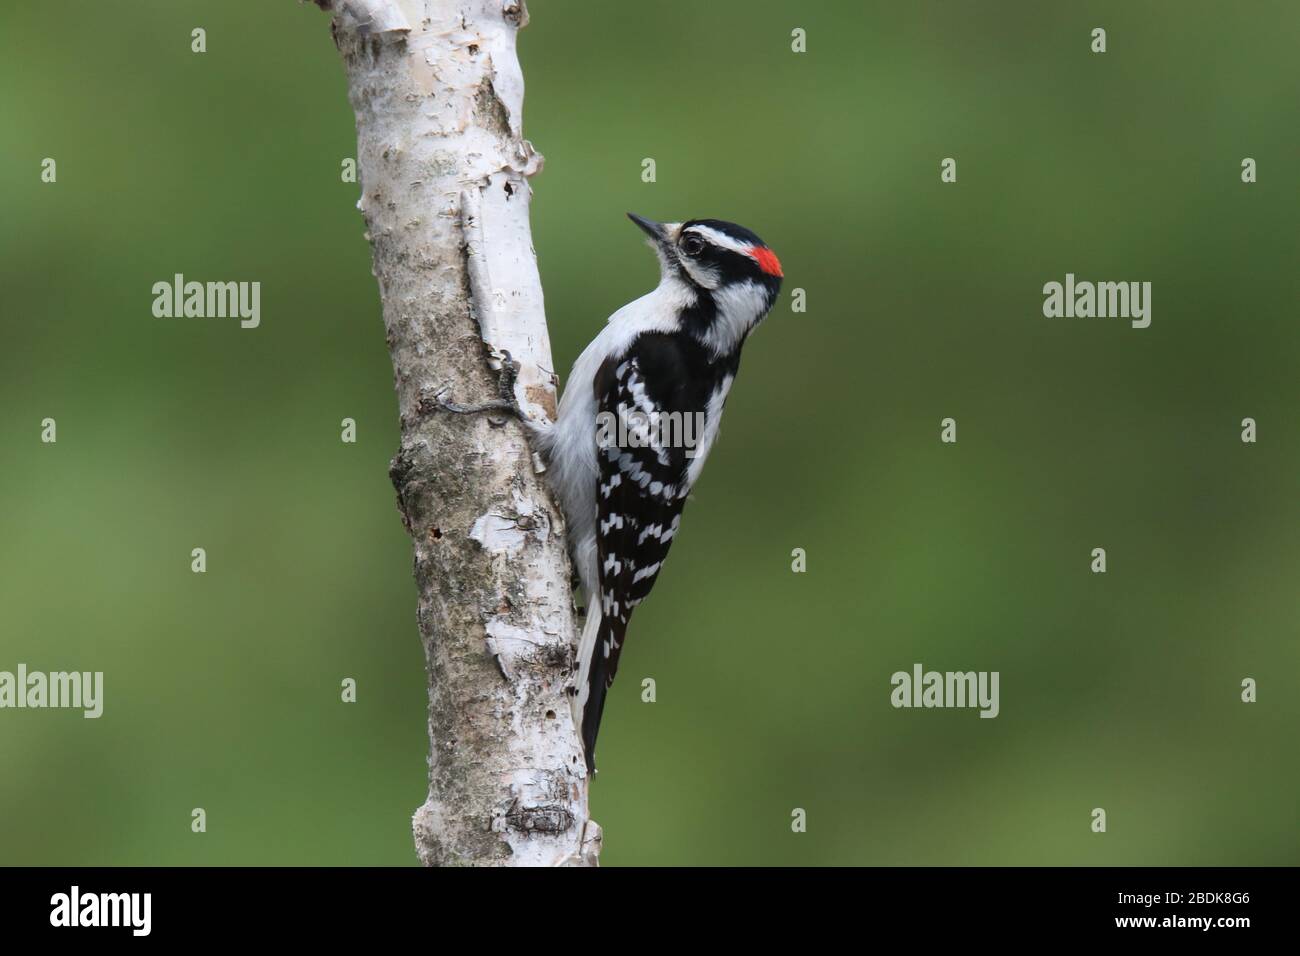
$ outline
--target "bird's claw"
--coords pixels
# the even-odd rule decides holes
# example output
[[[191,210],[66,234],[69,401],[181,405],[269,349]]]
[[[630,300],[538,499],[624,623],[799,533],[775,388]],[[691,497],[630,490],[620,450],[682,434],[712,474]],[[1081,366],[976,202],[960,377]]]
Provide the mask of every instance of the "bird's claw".
[[[444,397],[449,390],[445,385],[437,389],[431,396],[422,393],[420,400],[421,412],[445,411],[457,414],[472,414],[486,412],[494,412],[510,414],[523,421],[527,421],[527,417],[517,400],[514,389],[520,370],[520,366],[507,350],[501,350],[501,368],[498,380],[498,398],[487,402],[467,404],[446,401]]]
[[[501,399],[509,401],[517,407],[514,389],[520,370],[520,364],[514,360],[509,351],[502,349],[501,354],[502,367],[498,380],[498,388]]]

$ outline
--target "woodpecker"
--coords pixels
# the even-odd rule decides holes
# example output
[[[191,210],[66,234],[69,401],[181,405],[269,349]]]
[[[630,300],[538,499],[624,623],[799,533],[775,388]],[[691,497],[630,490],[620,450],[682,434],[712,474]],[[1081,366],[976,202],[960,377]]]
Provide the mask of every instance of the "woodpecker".
[[[629,212],[628,217],[646,233],[660,263],[660,282],[654,290],[619,309],[574,363],[553,423],[526,422],[566,517],[570,550],[588,611],[578,650],[576,682],[571,690],[575,724],[581,728],[588,773],[593,773],[596,740],[606,695],[614,679],[632,611],[649,595],[680,525],[682,510],[718,434],[722,411],[738,370],[743,343],[774,305],[782,280],[781,264],[770,248],[749,229],[713,218],[661,224]]]

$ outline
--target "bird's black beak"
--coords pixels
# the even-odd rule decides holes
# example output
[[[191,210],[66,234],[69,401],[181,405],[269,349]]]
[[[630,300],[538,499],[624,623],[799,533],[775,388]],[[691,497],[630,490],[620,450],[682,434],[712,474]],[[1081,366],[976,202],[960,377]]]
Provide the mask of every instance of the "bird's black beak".
[[[657,242],[663,242],[665,238],[664,228],[661,224],[630,212],[626,215],[648,235]]]

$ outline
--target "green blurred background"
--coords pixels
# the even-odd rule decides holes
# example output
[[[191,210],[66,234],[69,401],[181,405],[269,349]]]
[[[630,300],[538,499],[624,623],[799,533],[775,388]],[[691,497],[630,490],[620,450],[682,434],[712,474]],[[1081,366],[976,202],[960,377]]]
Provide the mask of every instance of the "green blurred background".
[[[787,292],[749,347],[724,430],[655,595],[639,612],[606,716],[592,810],[606,831],[605,864],[1275,864],[1300,862],[1296,604],[1300,546],[1297,232],[1300,165],[1296,3],[926,3],[535,0],[519,46],[527,83],[525,131],[548,160],[535,182],[534,225],[556,362],[565,371],[608,314],[655,282],[655,262],[624,215],[731,218],[757,230],[782,256]],[[0,863],[414,864],[409,816],[425,795],[425,692],[409,551],[385,468],[397,442],[395,398],[367,242],[339,162],[355,152],[353,118],[325,14],[289,0],[7,3],[0,12],[0,668],[104,670],[106,713],[0,710]],[[891,709],[889,675],[912,666],[1001,671],[1001,714]],[[151,285],[174,275],[262,282],[262,324],[153,318]],[[1065,276],[1153,282],[1153,324],[1043,318],[1041,287]],[[1107,548],[1109,573],[1089,573],[1091,548]],[[1089,52],[1092,27],[1108,29],[1108,53]],[[958,159],[958,183],[939,183],[942,158]],[[357,419],[358,444],[339,442],[341,418]],[[958,420],[958,444],[939,443],[943,417]],[[1091,808],[1107,809],[1109,833],[1090,833]],[[1244,416],[1259,421],[1258,444],[1238,440]],[[1239,702],[1245,676],[1259,681],[1259,703]],[[208,833],[190,833],[191,808],[207,809]],[[1258,160],[1259,183],[1239,181],[1244,156]],[[58,184],[39,181],[43,157],[58,160]],[[358,680],[358,703],[339,702],[342,678]],[[44,417],[58,420],[58,444],[39,442]],[[207,29],[208,53],[189,52],[193,27]],[[195,546],[208,549],[208,573],[190,573]],[[807,313],[790,312],[791,289],[807,289]],[[657,680],[657,703],[639,701],[645,676]],[[793,28],[807,30],[807,53],[790,52]],[[656,159],[658,182],[641,182],[642,158]],[[791,573],[794,547],[807,549],[807,573]],[[790,832],[794,807],[807,810],[807,833]]]

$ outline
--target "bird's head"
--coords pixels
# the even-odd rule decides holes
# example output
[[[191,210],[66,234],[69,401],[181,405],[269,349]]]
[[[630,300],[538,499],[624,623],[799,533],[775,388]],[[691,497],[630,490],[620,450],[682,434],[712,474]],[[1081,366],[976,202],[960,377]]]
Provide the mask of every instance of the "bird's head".
[[[696,219],[678,223],[659,223],[631,213],[627,214],[649,237],[661,263],[661,285],[681,286],[690,327],[720,354],[740,345],[747,334],[765,317],[777,298],[783,275],[778,257],[755,233],[734,223],[711,219]]]

